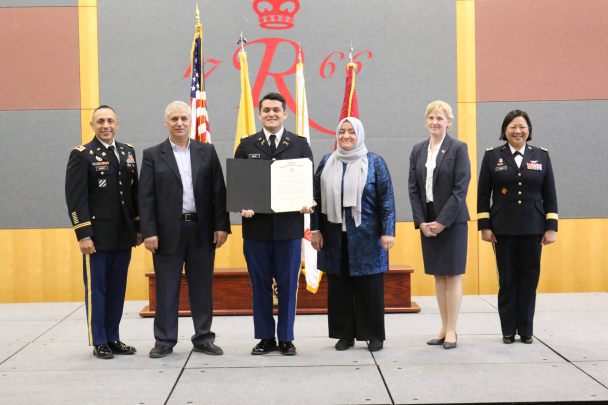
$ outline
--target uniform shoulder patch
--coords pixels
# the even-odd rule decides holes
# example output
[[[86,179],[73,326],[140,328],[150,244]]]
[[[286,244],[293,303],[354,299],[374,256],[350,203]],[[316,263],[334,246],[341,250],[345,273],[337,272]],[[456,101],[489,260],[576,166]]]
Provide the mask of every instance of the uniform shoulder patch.
[[[306,137],[302,134],[298,134],[299,137],[305,138]]]
[[[250,136],[252,135],[250,135],[246,134],[242,136],[241,139],[246,139]]]
[[[491,151],[495,148],[491,147],[489,148],[487,148],[486,151]]]
[[[548,150],[546,148],[540,147],[540,149],[546,152],[548,152]]]
[[[78,152],[82,152],[87,149],[84,146],[80,145],[78,145],[78,146],[73,149],[80,151]]]
[[[134,146],[130,144],[126,143],[123,143],[126,145],[130,147],[130,148],[134,148]]]

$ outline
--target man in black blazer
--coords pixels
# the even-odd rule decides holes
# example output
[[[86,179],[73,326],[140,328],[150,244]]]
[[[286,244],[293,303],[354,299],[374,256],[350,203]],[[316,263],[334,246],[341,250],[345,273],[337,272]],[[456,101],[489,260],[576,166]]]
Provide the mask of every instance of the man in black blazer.
[[[130,145],[116,142],[114,138],[119,123],[112,108],[103,104],[94,111],[90,125],[95,134],[92,141],[83,146],[78,146],[71,152],[67,166],[65,187],[68,210],[83,256],[85,294],[89,339],[89,345],[96,347],[93,352],[96,357],[104,359],[112,358],[114,354],[134,354],[136,349],[121,342],[119,338],[119,325],[122,315],[132,246],[141,244],[138,210],[138,180],[134,148]]]
[[[184,262],[189,291],[189,299],[195,331],[192,341],[195,351],[213,355],[223,355],[222,349],[214,344],[215,336],[211,329],[213,311],[212,304],[212,288],[215,250],[224,244],[230,231],[229,217],[226,211],[226,191],[223,174],[218,156],[213,145],[190,139],[191,116],[190,107],[180,100],[168,105],[165,111],[165,124],[169,130],[169,138],[156,146],[146,149],[143,154],[139,197],[142,232],[146,248],[152,252],[157,285],[156,293],[157,305],[154,322],[155,346],[150,352],[151,358],[161,358],[172,352],[178,337],[178,314],[180,287]]]
[[[242,210],[243,224],[244,252],[252,285],[255,337],[261,341],[251,350],[253,355],[265,354],[278,349],[284,355],[296,355],[296,349],[292,342],[294,338],[293,329],[296,308],[298,283],[301,260],[301,241],[304,231],[304,218],[302,213],[311,213],[307,206],[300,212],[269,214],[256,214],[251,210]],[[306,158],[312,159],[313,155],[306,138],[295,135],[285,130],[283,124],[287,116],[285,99],[278,93],[269,93],[260,100],[258,116],[263,125],[263,130],[253,135],[244,136],[235,152],[235,159],[253,159],[272,160]],[[278,347],[275,338],[275,324],[273,314],[273,277],[277,283],[279,308],[278,313],[278,326],[276,332],[279,342]]]

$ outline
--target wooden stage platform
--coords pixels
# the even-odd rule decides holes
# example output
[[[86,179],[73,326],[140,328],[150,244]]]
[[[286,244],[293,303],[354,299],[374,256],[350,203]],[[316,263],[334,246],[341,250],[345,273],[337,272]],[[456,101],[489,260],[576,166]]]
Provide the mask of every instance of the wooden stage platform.
[[[213,301],[214,315],[252,315],[252,293],[249,275],[246,268],[217,268],[214,272]],[[385,303],[386,313],[420,312],[420,308],[416,303],[411,301],[411,274],[415,270],[406,264],[399,266],[390,266],[384,277],[385,283]],[[304,274],[300,274],[296,314],[327,314],[327,280],[323,277],[319,289],[315,295],[306,289],[306,280]],[[149,279],[149,305],[145,306],[139,314],[143,317],[153,317],[156,309],[156,283],[154,271],[149,271],[145,274]],[[185,273],[182,273],[182,281],[180,295],[179,316],[191,316],[188,297],[188,287],[186,282]],[[275,304],[275,314],[278,312]]]

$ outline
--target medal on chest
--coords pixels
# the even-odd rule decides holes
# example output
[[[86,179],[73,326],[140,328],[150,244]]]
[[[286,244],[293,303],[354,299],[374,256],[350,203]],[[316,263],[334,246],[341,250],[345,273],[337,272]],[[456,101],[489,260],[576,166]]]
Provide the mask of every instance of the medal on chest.
[[[537,161],[530,161],[532,162],[527,162],[527,169],[530,170],[538,171],[542,171],[542,164],[538,163],[537,162]]]

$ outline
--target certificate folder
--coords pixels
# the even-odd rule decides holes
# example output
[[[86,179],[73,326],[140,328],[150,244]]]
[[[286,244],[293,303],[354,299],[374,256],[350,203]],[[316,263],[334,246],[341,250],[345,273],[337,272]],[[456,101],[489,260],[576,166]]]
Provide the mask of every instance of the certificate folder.
[[[269,214],[274,212],[271,209],[271,165],[272,161],[268,160],[254,159],[227,159],[227,212],[240,212],[244,209],[250,209],[257,213],[264,213]]]

